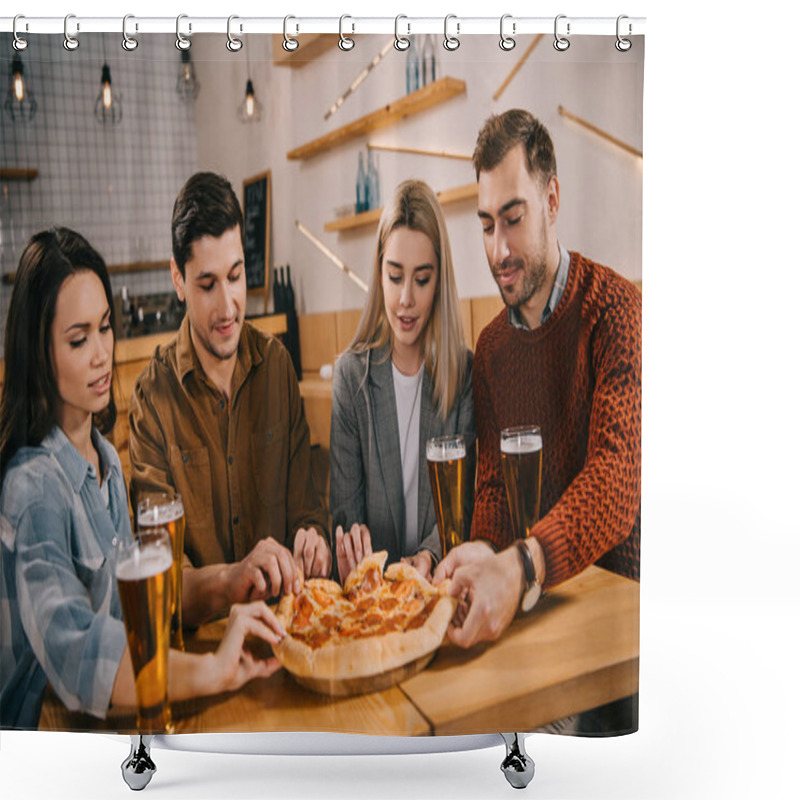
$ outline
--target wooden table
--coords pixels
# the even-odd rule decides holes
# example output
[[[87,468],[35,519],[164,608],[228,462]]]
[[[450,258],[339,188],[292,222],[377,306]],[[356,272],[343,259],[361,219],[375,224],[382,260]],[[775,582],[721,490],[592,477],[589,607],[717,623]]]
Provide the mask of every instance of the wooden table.
[[[429,668],[389,690],[350,698],[327,698],[298,687],[283,669],[268,679],[253,681],[238,692],[172,705],[176,733],[295,731],[324,731],[395,735],[466,734],[506,731],[528,731],[555,720],[638,692],[639,614],[639,584],[592,566],[578,576],[547,593],[528,617],[516,619],[498,641],[464,651],[446,642]],[[116,710],[103,722],[67,711],[51,694],[45,699],[39,730],[110,730],[135,734],[133,713]],[[189,649],[203,651],[216,647],[225,623],[215,622],[204,626],[186,641]]]

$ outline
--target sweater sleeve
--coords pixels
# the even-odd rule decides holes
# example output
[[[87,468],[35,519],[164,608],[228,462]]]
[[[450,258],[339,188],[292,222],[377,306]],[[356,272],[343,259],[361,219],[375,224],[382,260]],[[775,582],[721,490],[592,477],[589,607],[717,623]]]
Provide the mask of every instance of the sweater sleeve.
[[[544,549],[546,561],[546,586],[553,586],[578,573],[629,537],[636,524],[640,501],[641,426],[641,297],[635,288],[624,286],[618,294],[611,296],[600,314],[593,333],[591,358],[595,381],[590,415],[587,454],[583,467],[551,510],[531,531]]]
[[[470,538],[474,540],[482,539],[491,542],[495,548],[501,549],[512,543],[513,535],[501,464],[499,441],[499,430],[491,400],[492,396],[487,375],[486,348],[479,340],[475,353],[473,367],[473,386],[474,412],[477,432],[478,464],[476,490]]]

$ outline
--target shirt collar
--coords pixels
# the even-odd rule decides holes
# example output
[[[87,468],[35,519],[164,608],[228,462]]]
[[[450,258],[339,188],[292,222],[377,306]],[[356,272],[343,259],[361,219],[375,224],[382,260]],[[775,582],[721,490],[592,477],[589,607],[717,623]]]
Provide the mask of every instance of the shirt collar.
[[[196,371],[206,377],[201,363],[198,357],[192,340],[188,313],[184,318],[178,331],[176,339],[176,358],[178,374],[181,384],[190,372]],[[233,379],[233,386],[239,385],[254,366],[258,365],[262,359],[261,355],[257,349],[255,339],[251,334],[251,328],[246,321],[242,327]]]
[[[568,250],[559,242],[560,259],[553,287],[547,302],[543,310],[540,324],[544,324],[555,310],[562,296],[567,283],[570,258]],[[508,307],[508,322],[514,327],[519,329],[528,330],[529,328],[518,308]]]
[[[80,454],[61,428],[56,424],[42,441],[41,446],[51,452],[67,476],[77,494],[87,479],[96,481],[97,477],[94,467]],[[104,483],[118,468],[117,461],[113,457],[113,446],[102,436],[97,428],[93,427],[91,433],[92,441],[100,456],[101,468],[103,472],[102,479]]]

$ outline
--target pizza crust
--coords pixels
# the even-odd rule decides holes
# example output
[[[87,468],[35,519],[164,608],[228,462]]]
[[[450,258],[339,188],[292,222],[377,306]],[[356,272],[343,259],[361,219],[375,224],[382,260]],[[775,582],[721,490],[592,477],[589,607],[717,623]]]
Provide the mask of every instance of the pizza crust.
[[[433,653],[441,645],[457,604],[456,599],[447,595],[447,583],[434,588],[409,565],[398,563],[390,566],[385,574],[388,579],[400,580],[413,579],[430,599],[438,595],[435,606],[422,624],[414,629],[378,634],[361,638],[331,641],[315,648],[289,635],[273,648],[277,658],[289,672],[301,678],[311,679],[316,687],[322,682],[346,681],[371,678],[400,668]],[[366,558],[347,578],[344,589],[334,582],[317,579],[309,580],[306,585],[312,588],[315,584],[336,597],[357,588],[371,569],[377,566],[381,573],[387,554],[383,551]],[[296,596],[288,594],[280,600],[277,615],[282,625],[288,629],[293,619]]]

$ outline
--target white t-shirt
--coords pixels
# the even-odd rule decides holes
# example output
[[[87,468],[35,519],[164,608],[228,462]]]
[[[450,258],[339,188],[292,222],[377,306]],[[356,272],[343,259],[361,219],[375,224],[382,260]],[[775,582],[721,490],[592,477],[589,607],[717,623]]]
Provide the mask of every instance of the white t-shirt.
[[[424,362],[416,375],[410,376],[403,375],[392,363],[392,367],[398,424],[405,505],[405,533],[403,549],[404,555],[412,555],[418,550],[418,485],[421,388],[424,370]]]

